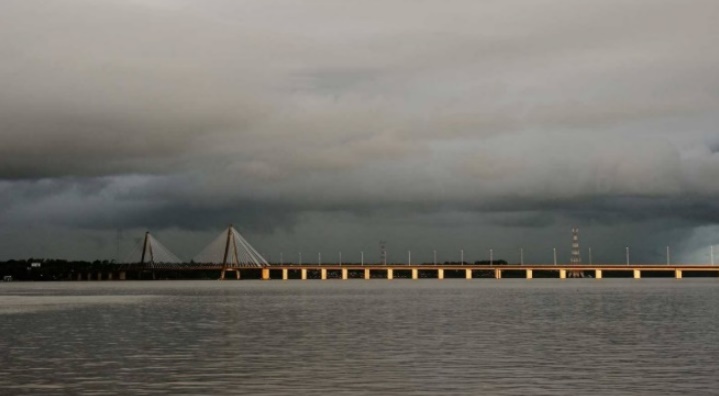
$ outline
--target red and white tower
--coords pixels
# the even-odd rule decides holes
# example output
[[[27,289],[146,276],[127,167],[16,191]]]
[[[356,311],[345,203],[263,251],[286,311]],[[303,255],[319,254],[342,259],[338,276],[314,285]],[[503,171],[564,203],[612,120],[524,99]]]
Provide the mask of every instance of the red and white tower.
[[[581,256],[581,252],[579,242],[579,228],[572,228],[572,246],[571,251],[570,264],[574,266],[581,265],[582,261]],[[575,270],[573,271],[568,271],[568,276],[574,278],[584,278],[584,272]]]
[[[582,263],[580,246],[579,243],[579,228],[572,228],[572,245],[570,263],[573,265],[578,265]]]

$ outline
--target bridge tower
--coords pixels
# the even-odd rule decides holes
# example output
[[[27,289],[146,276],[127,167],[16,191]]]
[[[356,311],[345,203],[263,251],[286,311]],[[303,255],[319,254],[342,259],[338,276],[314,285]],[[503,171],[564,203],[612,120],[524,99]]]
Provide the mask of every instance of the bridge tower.
[[[139,264],[146,268],[155,268],[160,267],[175,266],[182,263],[180,259],[170,251],[156,239],[152,235],[148,230],[144,236]]]
[[[146,257],[150,257],[151,262],[153,260],[153,256],[152,245],[150,239],[150,235],[149,231],[147,231],[144,236],[140,264],[144,266],[146,263]]]
[[[264,268],[270,265],[240,234],[231,223],[226,231],[221,234],[200,253],[192,260],[198,263],[220,265],[221,269],[220,279],[223,280],[228,272],[234,272],[237,279],[240,279],[240,268],[245,267],[257,267]]]
[[[139,237],[133,247],[128,250],[123,259],[117,261],[120,265],[119,269],[124,273],[129,270],[144,272],[148,271],[152,273],[153,280],[155,277],[155,270],[161,268],[165,269],[176,268],[184,262],[180,259],[161,243],[147,230],[141,240]]]
[[[145,259],[149,257],[151,263],[153,260],[153,255],[152,244],[150,238],[150,234],[148,230],[144,236],[140,264],[141,268],[146,268],[147,264]],[[152,279],[155,280],[156,276],[154,269],[152,272]]]
[[[224,281],[226,272],[235,272],[237,279],[240,279],[240,273],[238,268],[240,264],[237,251],[237,247],[236,243],[234,239],[233,227],[234,226],[230,225],[227,230],[227,234],[224,252],[223,257],[221,274],[220,279]]]

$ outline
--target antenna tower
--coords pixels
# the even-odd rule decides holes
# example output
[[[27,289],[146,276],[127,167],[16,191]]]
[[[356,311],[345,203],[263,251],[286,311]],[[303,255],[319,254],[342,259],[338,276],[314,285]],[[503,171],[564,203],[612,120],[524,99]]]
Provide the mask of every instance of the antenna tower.
[[[571,265],[581,265],[582,261],[581,257],[581,253],[579,241],[579,228],[572,228],[572,242],[570,262]],[[568,274],[569,277],[578,278],[584,278],[584,271],[569,271]]]
[[[570,263],[573,265],[578,265],[582,263],[580,246],[579,243],[579,228],[572,228],[572,246]]]

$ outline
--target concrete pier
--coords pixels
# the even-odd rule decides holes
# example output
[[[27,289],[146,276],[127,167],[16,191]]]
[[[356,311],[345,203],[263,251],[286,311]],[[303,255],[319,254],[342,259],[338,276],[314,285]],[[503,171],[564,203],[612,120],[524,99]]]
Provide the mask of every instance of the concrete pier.
[[[268,268],[263,268],[262,271],[262,280],[270,280],[270,269]]]
[[[288,269],[284,268],[286,269],[282,269],[282,279],[284,280],[288,280]]]
[[[221,271],[219,280],[225,280],[226,278],[226,273],[229,272],[234,272],[237,280],[241,279],[240,274],[240,270],[237,268],[223,268]],[[155,273],[153,270],[152,275],[154,281],[156,274]]]
[[[303,280],[307,280],[307,269],[303,269],[305,268],[301,269],[301,279]]]
[[[595,271],[595,279],[602,279],[603,273],[601,272],[603,271],[598,269],[596,270]]]
[[[371,274],[369,269],[364,269],[364,279],[367,280],[371,279]]]
[[[342,276],[342,280],[348,280],[348,269],[344,268],[342,268],[341,272]]]
[[[393,278],[393,269],[389,268],[391,269],[387,269],[387,278],[388,280],[392,280]]]
[[[533,277],[533,271],[531,269],[527,269],[526,272],[526,279],[532,279]]]
[[[470,269],[466,269],[465,272],[465,279],[472,279],[472,270]]]
[[[634,269],[633,272],[633,278],[636,279],[640,279],[641,277],[641,271],[637,269]]]
[[[418,278],[418,269],[414,268],[412,270],[412,279],[414,280],[418,280],[419,276]]]
[[[682,279],[683,275],[682,270],[676,269],[675,272],[675,278],[678,279]]]
[[[566,279],[567,276],[566,272],[568,272],[564,269],[560,269],[559,274],[560,272],[560,279]]]
[[[321,270],[321,279],[323,280],[327,280],[327,269],[323,268]]]
[[[499,269],[495,269],[495,279],[501,279],[502,277],[502,271]]]
[[[444,279],[444,269],[438,269],[437,272],[437,278],[441,280],[442,279]]]

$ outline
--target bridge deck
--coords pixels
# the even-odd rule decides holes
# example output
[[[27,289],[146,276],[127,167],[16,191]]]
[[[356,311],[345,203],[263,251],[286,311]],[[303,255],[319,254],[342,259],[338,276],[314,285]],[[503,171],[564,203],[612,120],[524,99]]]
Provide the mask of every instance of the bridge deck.
[[[572,271],[629,271],[633,270],[652,271],[672,271],[676,270],[687,271],[719,271],[719,266],[697,264],[683,265],[638,264],[632,265],[601,264],[597,265],[572,265],[562,264],[554,265],[550,264],[526,265],[405,265],[401,264],[377,265],[364,265],[350,264],[342,265],[336,264],[318,265],[271,265],[264,267],[250,266],[235,266],[230,268],[244,270],[260,270],[265,267],[273,270],[343,270],[385,270],[389,269],[396,270],[436,270],[441,269],[446,271],[457,270],[481,270],[524,271],[528,270],[539,271],[557,271],[561,270]],[[222,270],[222,265],[171,265],[151,268],[134,265],[127,269],[151,269],[157,271],[201,271]]]

